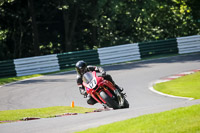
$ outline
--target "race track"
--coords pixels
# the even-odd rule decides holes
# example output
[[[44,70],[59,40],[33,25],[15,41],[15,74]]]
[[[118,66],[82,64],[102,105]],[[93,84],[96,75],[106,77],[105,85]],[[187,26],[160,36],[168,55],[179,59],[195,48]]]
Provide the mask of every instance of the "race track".
[[[197,54],[185,55],[165,58],[149,60],[111,66],[105,66],[104,68],[113,78],[116,83],[124,88],[127,95],[127,99],[131,105],[129,109],[114,110],[95,113],[83,114],[62,117],[41,119],[25,122],[17,122],[4,124],[0,124],[0,133],[5,133],[65,133],[83,130],[89,128],[130,118],[139,116],[145,114],[155,113],[176,108],[200,103],[200,100],[196,100],[190,101],[186,99],[173,98],[164,96],[151,92],[148,88],[151,84],[153,82],[161,78],[187,71],[196,69],[200,69],[200,53]],[[85,99],[79,93],[78,87],[76,85],[76,76],[75,72],[70,72],[66,73],[62,73],[53,75],[49,75],[29,80],[18,82],[0,87],[0,110],[26,109],[27,108],[37,108],[53,106],[70,106],[71,101],[75,101],[75,106],[89,107],[94,108],[101,108],[103,107],[99,104],[92,106],[87,105]]]

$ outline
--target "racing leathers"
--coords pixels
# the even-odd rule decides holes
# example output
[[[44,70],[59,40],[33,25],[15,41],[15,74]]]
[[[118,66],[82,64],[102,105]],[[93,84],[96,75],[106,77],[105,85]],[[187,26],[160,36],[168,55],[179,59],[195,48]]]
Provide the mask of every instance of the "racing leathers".
[[[115,83],[112,78],[109,74],[106,74],[106,73],[102,67],[92,66],[88,65],[90,66],[87,66],[85,73],[91,71],[91,72],[94,71],[99,72],[101,73],[103,78],[106,80],[110,81],[113,85],[115,85],[116,88],[120,90],[121,93],[122,89],[117,85]],[[83,81],[82,78],[83,74],[77,73],[77,83],[81,94],[85,96],[84,97],[88,97],[87,102],[88,104],[93,105],[96,103],[97,103],[97,101],[93,99],[90,95],[87,96],[87,93],[84,86],[82,85]]]

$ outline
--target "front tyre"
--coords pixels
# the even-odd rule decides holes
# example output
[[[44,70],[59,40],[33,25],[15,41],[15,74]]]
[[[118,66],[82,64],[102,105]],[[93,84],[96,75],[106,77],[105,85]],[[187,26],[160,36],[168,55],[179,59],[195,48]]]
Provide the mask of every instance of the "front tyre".
[[[110,97],[103,91],[101,91],[100,94],[100,96],[104,99],[108,106],[114,109],[119,109],[120,108],[119,104]]]
[[[129,103],[124,97],[124,104],[123,108],[129,108]]]

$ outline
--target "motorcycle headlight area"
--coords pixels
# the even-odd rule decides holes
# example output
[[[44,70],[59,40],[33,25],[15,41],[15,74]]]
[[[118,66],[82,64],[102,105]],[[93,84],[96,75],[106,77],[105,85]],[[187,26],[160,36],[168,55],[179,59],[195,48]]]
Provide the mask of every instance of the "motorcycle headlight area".
[[[93,78],[88,85],[88,88],[95,88],[97,84],[97,82],[95,78]]]

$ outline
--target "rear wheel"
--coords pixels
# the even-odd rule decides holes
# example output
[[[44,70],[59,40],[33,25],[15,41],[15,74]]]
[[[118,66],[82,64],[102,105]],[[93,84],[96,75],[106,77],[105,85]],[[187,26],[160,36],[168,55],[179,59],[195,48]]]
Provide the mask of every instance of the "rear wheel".
[[[102,92],[101,90],[100,95],[106,102],[108,106],[114,109],[119,109],[120,108],[119,104],[110,97],[103,91]]]

